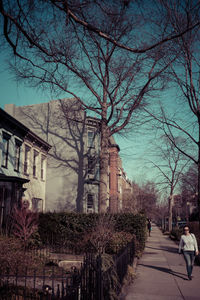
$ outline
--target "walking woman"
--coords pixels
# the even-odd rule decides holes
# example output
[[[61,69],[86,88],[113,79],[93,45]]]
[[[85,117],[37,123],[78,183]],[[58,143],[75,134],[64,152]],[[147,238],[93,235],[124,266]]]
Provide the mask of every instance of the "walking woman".
[[[152,227],[150,218],[149,220],[148,218],[147,228],[148,228],[149,236],[150,238],[151,234]]]
[[[186,226],[184,226],[184,233],[181,237],[179,245],[179,253],[183,252],[184,258],[186,263],[186,267],[189,281],[190,280],[192,280],[192,273],[195,257],[195,255],[198,255],[198,250],[197,241],[195,235],[191,233],[189,228],[186,224]]]

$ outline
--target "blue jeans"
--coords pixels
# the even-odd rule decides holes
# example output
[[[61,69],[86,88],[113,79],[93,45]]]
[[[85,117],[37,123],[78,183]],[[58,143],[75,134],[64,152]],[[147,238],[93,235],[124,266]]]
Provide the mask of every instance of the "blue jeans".
[[[186,263],[186,267],[188,276],[189,278],[192,274],[193,267],[195,258],[195,252],[193,251],[183,251],[184,258]]]

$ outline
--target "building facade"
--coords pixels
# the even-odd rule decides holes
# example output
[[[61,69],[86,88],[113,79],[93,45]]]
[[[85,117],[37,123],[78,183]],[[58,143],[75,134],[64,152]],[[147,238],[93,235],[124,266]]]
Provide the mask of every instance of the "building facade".
[[[22,120],[24,124],[46,141],[52,145],[47,162],[48,166],[47,170],[46,195],[46,204],[45,211],[64,211],[93,212],[98,212],[99,178],[99,154],[100,144],[99,121],[93,118],[87,117],[84,111],[78,102],[74,99],[64,99],[60,100],[53,100],[47,103],[43,103],[29,106],[17,107],[14,105],[6,105],[4,109],[16,118]]]
[[[111,137],[109,143],[109,211],[113,213],[118,213],[124,211],[126,211],[125,207],[127,207],[127,202],[129,202],[129,212],[131,208],[130,206],[130,202],[133,201],[133,186],[132,182],[128,179],[126,174],[122,166],[122,161],[119,155],[120,149],[118,145],[116,143],[113,137]]]
[[[53,100],[47,103],[38,104],[19,107],[11,104],[5,106],[6,111],[16,118],[22,120],[22,122],[43,139],[52,145],[48,158],[47,178],[46,183],[46,202],[45,211],[75,211],[88,213],[93,212],[98,212],[99,205],[98,201],[99,197],[99,174],[100,134],[100,120],[92,117],[88,117],[78,101],[73,98],[71,99]],[[122,177],[122,164],[119,155],[120,150],[113,137],[111,137],[109,143],[109,156],[108,181],[107,189],[108,195],[108,205],[107,210],[111,212],[117,212],[122,211],[122,197],[123,192]]]
[[[44,141],[31,131],[25,126],[7,113],[4,110],[0,109],[0,228],[5,227],[6,221],[15,205],[16,206],[20,205],[21,200],[28,200],[31,209],[43,211],[45,207],[46,161],[47,154],[50,148],[50,145]]]
[[[24,186],[25,188],[23,198],[28,201],[31,209],[37,211],[44,212],[46,204],[46,185],[47,163],[47,157],[51,146],[34,133],[29,130],[24,139],[22,146],[22,158],[21,171],[23,175],[28,181]]]

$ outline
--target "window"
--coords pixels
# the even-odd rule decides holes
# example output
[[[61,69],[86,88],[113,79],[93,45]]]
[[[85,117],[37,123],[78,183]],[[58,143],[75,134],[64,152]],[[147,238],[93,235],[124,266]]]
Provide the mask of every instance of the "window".
[[[95,166],[96,160],[94,156],[89,156],[88,159],[88,174],[94,174],[95,172]]]
[[[15,171],[19,172],[20,166],[20,158],[21,146],[21,142],[17,140],[15,140],[15,154],[14,169]]]
[[[87,198],[87,211],[93,211],[94,207],[94,195],[90,193],[88,193]]]
[[[29,168],[30,154],[30,147],[26,145],[25,144],[25,149],[24,164],[24,174],[27,174],[28,176],[29,172]]]
[[[2,153],[2,167],[8,168],[6,167],[8,167],[8,163],[9,147],[9,143],[10,135],[6,134],[8,133],[3,133],[3,138]]]
[[[88,131],[88,147],[90,148],[94,147],[94,131],[90,131],[92,130]]]
[[[35,150],[33,152],[33,176],[36,177],[37,177],[37,167],[38,157],[39,153]]]
[[[45,170],[45,160],[46,158],[43,154],[41,157],[41,179],[44,180],[45,178],[45,172],[44,174]]]

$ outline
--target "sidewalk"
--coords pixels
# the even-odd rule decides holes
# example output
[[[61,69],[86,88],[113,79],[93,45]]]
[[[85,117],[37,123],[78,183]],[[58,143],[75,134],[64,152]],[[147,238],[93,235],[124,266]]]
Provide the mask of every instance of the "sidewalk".
[[[138,262],[136,270],[136,278],[133,283],[125,290],[124,300],[183,300],[200,300],[200,266],[194,266],[193,273],[194,277],[192,281],[187,281],[186,269],[183,256],[178,254],[178,246],[167,236],[163,235],[159,228],[153,226],[151,235],[148,239],[142,258]]]

